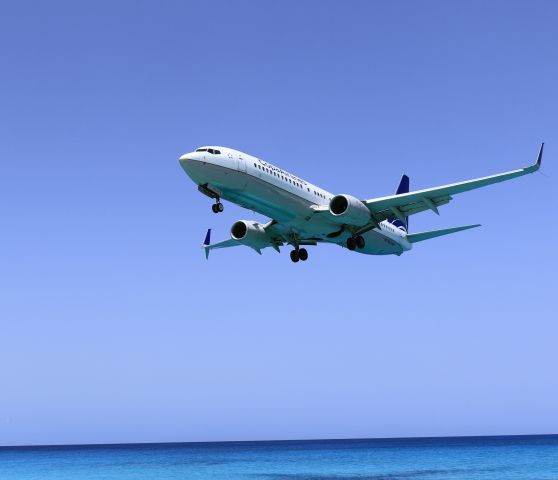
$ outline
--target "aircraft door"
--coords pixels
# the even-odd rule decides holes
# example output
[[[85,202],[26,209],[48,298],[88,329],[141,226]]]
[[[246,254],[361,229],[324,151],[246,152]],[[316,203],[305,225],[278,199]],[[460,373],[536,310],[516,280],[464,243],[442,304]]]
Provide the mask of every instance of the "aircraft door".
[[[246,164],[246,160],[244,159],[242,154],[238,154],[238,167],[237,167],[240,172],[246,172],[247,170]]]

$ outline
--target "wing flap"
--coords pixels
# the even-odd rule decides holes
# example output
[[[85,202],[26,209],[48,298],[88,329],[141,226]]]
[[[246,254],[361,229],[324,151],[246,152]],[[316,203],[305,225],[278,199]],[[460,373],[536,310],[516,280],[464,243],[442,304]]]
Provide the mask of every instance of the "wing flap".
[[[431,204],[437,209],[437,207],[447,204],[452,200],[452,196],[444,196],[442,197],[437,197],[430,200],[429,203],[425,202],[423,198],[417,201],[410,202],[397,207],[401,214],[406,217],[428,210],[432,210]],[[391,208],[372,212],[375,219],[378,223],[394,216],[393,210]]]

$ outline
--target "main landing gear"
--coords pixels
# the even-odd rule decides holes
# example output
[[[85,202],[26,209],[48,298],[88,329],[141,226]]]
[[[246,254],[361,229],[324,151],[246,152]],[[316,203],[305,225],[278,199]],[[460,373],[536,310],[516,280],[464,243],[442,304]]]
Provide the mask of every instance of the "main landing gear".
[[[223,212],[224,208],[223,204],[219,201],[216,201],[218,202],[212,205],[212,210],[214,213],[218,213]]]
[[[290,253],[290,257],[293,262],[304,261],[308,260],[308,253],[306,249],[302,248],[300,249],[296,249],[291,251]]]
[[[362,250],[365,246],[365,242],[364,238],[360,235],[357,236],[349,237],[346,242],[347,248],[352,251],[353,251],[357,248]]]

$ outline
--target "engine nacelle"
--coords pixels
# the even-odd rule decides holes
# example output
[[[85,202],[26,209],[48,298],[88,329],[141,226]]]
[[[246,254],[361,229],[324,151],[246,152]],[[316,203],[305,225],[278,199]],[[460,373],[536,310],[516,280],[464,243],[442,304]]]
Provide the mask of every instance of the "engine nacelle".
[[[263,248],[269,245],[271,239],[265,231],[263,227],[259,222],[248,220],[241,220],[234,223],[230,231],[232,240],[235,240],[244,245],[257,249]]]
[[[369,223],[371,219],[371,212],[361,201],[354,197],[349,195],[344,194],[334,196],[330,201],[329,208],[330,212],[337,223],[358,226],[363,226]]]

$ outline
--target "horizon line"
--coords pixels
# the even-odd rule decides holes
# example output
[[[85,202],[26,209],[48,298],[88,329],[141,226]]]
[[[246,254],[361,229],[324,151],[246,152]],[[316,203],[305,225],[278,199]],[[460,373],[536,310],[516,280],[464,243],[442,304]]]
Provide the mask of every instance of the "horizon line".
[[[103,443],[81,443],[59,444],[40,444],[18,445],[0,445],[0,449],[46,448],[59,447],[104,447],[133,446],[177,445],[200,445],[223,444],[237,444],[241,443],[246,444],[269,443],[288,443],[303,442],[305,443],[333,441],[344,442],[372,441],[415,440],[421,439],[426,440],[461,439],[496,439],[518,437],[558,437],[558,433],[544,433],[540,434],[518,434],[496,435],[478,435],[424,436],[396,437],[358,437],[336,438],[296,439],[271,439],[249,440],[223,440],[201,441],[179,441],[157,442],[125,442]]]

